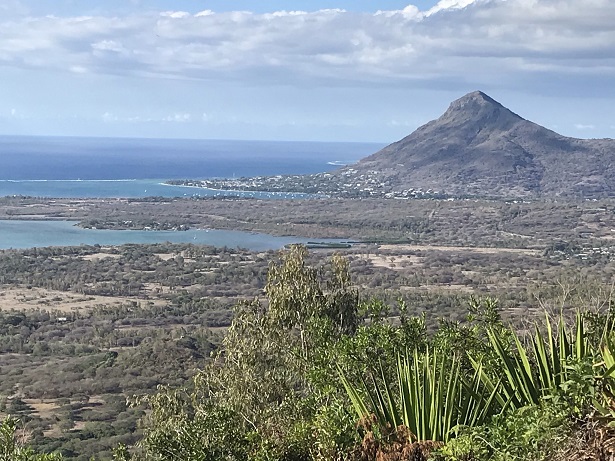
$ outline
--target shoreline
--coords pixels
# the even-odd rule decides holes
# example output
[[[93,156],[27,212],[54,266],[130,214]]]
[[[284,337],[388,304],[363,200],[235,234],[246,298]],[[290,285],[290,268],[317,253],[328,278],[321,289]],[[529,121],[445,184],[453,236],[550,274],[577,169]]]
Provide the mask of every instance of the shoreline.
[[[258,190],[257,191],[245,190],[223,189],[218,189],[209,187],[179,184],[175,184],[159,183],[161,185],[172,187],[181,187],[186,188],[206,190],[214,192],[220,192],[240,194],[269,194],[277,196],[290,195],[299,196],[296,198],[329,198],[326,196],[322,196],[314,194],[305,193],[299,192],[274,192]]]
[[[262,232],[239,229],[194,228],[186,231],[178,230],[83,228],[74,220],[27,220],[1,220],[0,222],[0,241],[8,243],[0,245],[0,253],[8,250],[65,246],[97,245],[108,246],[115,246],[127,244],[151,244],[168,242],[182,244],[193,244],[235,248],[236,247],[246,248],[252,251],[279,250],[290,244],[320,243],[325,247],[335,248],[348,243],[350,239],[310,237],[304,237],[296,235],[278,235]],[[42,235],[41,230],[45,231]]]

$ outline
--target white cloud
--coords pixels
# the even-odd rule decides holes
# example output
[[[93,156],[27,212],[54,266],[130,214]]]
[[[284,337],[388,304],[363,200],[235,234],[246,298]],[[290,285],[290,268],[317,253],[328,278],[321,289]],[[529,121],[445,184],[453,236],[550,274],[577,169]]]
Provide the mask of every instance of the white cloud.
[[[251,83],[282,82],[301,85],[314,83],[375,85],[413,83],[462,82],[465,87],[487,85],[523,85],[526,79],[535,79],[545,86],[593,78],[606,80],[615,78],[615,2],[607,0],[442,0],[430,10],[422,11],[412,4],[399,11],[380,11],[374,14],[348,12],[338,9],[315,11],[281,11],[265,14],[245,12],[216,13],[206,10],[193,15],[180,10],[119,17],[29,17],[0,21],[0,66],[68,70],[72,72],[174,78],[240,80]],[[557,82],[549,81],[552,75],[561,76]]]
[[[476,2],[478,0],[440,0],[435,6],[428,10],[425,14],[427,16],[443,11],[448,10],[454,10],[464,8]]]
[[[406,19],[410,19],[419,20],[424,18],[425,14],[419,10],[419,8],[414,5],[407,5],[404,9],[400,10],[378,10],[373,16],[383,16],[389,18],[396,16],[401,16]]]
[[[183,11],[168,11],[160,13],[160,16],[164,17],[168,17],[174,19],[181,19],[192,16],[190,14],[190,13]]]
[[[102,40],[91,44],[92,49],[96,51],[110,51],[118,53],[124,53],[127,51],[122,44],[114,40]]]
[[[188,113],[176,113],[164,118],[162,121],[183,123],[188,122],[191,120],[191,115]]]
[[[591,124],[582,124],[578,123],[574,125],[576,129],[581,130],[593,130],[597,127],[595,125]]]
[[[88,69],[86,67],[79,65],[73,65],[69,67],[69,69],[70,71],[77,74],[83,74],[88,73]]]
[[[101,117],[102,121],[106,123],[186,123],[192,120],[191,114],[187,113],[178,112],[165,116],[143,116],[139,115],[133,116],[119,116],[109,112],[104,112]]]
[[[283,11],[278,11],[274,12],[269,15],[265,15],[268,16],[274,17],[295,16],[305,15],[309,14],[305,11],[291,11],[281,10]]]
[[[20,121],[28,119],[29,117],[25,115],[22,111],[15,108],[5,109],[0,109],[0,120],[6,123],[7,122],[11,123],[12,122]]]

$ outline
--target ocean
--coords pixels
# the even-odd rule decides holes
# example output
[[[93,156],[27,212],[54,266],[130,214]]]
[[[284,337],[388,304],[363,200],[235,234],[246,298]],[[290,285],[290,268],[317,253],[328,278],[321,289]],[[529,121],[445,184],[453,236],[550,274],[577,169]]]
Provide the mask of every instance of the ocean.
[[[307,174],[329,171],[354,162],[380,149],[384,145],[367,143],[286,142],[250,141],[46,137],[0,136],[0,197],[14,195],[63,198],[120,197],[133,198],[151,196],[173,197],[219,195],[220,191],[197,188],[163,185],[164,180],[244,177],[292,174]],[[308,241],[297,237],[274,237],[265,235],[230,231],[198,230],[186,232],[156,231],[119,231],[80,229],[71,222],[17,221],[0,221],[0,249],[63,245],[174,242],[187,242],[234,247],[239,246],[255,250],[280,248],[288,243]],[[276,194],[253,192],[238,193],[224,192],[224,195],[251,196],[272,199],[302,199],[303,194]]]
[[[164,180],[246,177],[284,174],[307,174],[329,171],[357,161],[381,148],[382,144],[364,143],[292,142],[163,139],[91,138],[0,136],[0,196],[21,195],[48,197],[124,197],[206,195],[214,193],[161,185]]]

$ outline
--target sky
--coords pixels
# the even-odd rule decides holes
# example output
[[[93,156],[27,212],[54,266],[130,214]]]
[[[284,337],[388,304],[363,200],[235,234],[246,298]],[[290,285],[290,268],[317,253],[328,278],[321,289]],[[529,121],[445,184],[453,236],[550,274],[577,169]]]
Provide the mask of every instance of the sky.
[[[327,141],[394,142],[443,113],[452,101],[471,91],[481,90],[521,116],[568,136],[587,138],[615,137],[615,0],[425,0],[403,1],[331,0],[277,1],[259,0],[2,0],[0,7],[0,135],[35,135]]]

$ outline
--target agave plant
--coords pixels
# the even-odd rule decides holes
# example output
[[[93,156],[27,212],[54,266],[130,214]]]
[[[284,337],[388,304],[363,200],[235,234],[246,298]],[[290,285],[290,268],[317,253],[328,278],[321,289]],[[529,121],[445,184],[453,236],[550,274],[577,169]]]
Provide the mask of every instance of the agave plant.
[[[381,370],[379,380],[372,377],[370,385],[363,380],[358,387],[349,382],[340,371],[342,382],[360,419],[374,415],[379,427],[391,430],[401,426],[408,428],[417,441],[430,440],[446,441],[453,436],[455,427],[480,425],[496,412],[511,408],[515,409],[530,405],[540,405],[545,397],[552,396],[555,390],[564,390],[575,378],[575,368],[570,364],[585,363],[597,352],[591,345],[581,312],[577,312],[574,326],[568,329],[562,315],[556,322],[547,316],[543,330],[535,323],[534,332],[526,341],[511,329],[507,331],[507,342],[501,332],[487,327],[487,341],[502,371],[496,379],[494,371],[488,372],[482,362],[469,357],[475,373],[470,377],[462,372],[459,358],[450,356],[438,350],[398,357],[396,394],[393,384]],[[615,420],[615,346],[607,341],[602,349],[604,368],[602,397],[595,406]],[[595,390],[595,379],[590,375],[590,386]],[[610,330],[606,328],[601,338],[607,338]]]
[[[454,434],[454,429],[460,426],[469,426],[480,425],[497,410],[495,400],[499,390],[498,384],[488,392],[481,384],[481,371],[476,371],[471,379],[465,379],[461,371],[459,358],[437,351],[420,353],[416,349],[410,358],[409,354],[398,356],[397,367],[397,392],[393,392],[393,384],[380,367],[380,382],[372,374],[371,387],[364,379],[359,387],[351,383],[340,370],[341,380],[360,420],[369,419],[373,414],[382,434],[403,426],[408,429],[412,439],[418,441],[448,441]]]
[[[508,403],[514,408],[520,408],[527,405],[537,404],[554,389],[560,386],[568,380],[569,370],[568,364],[573,361],[580,361],[586,357],[589,349],[588,340],[581,313],[577,311],[574,330],[568,331],[561,315],[555,328],[547,314],[545,319],[546,337],[542,333],[537,323],[534,327],[534,336],[530,338],[526,347],[514,330],[510,331],[513,344],[512,350],[508,349],[498,334],[491,329],[487,330],[489,343],[496,356],[504,374],[498,385],[501,383],[501,392],[497,393],[496,398],[501,405]],[[496,386],[491,377],[485,372],[481,363],[470,357],[470,361],[487,389],[494,391]]]
[[[601,355],[602,361],[594,365],[599,369],[603,370],[599,377],[602,384],[600,392],[593,402],[594,405],[601,417],[609,420],[608,425],[612,427],[615,426],[615,345],[607,335],[601,348]]]

